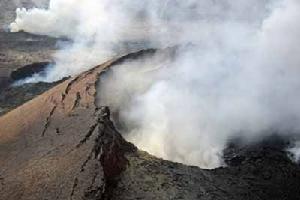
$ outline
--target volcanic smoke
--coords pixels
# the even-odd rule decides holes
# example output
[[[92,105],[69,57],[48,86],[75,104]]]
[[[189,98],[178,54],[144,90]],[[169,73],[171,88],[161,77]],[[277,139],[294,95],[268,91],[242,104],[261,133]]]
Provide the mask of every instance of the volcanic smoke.
[[[255,142],[275,132],[284,136],[292,134],[300,137],[300,44],[300,0],[241,0],[237,1],[225,0],[216,1],[210,0],[87,0],[83,1],[71,0],[51,0],[48,8],[18,9],[16,20],[10,25],[11,31],[23,31],[55,37],[65,37],[71,40],[73,44],[64,46],[54,55],[56,65],[47,73],[46,77],[36,76],[24,81],[31,82],[46,81],[51,82],[70,75],[75,75],[111,58],[141,49],[174,47],[176,53],[171,55],[158,53],[142,59],[129,61],[114,67],[102,78],[98,86],[98,104],[110,106],[113,111],[119,113],[119,119],[125,128],[124,136],[142,149],[162,158],[206,168],[214,168],[222,165],[222,152],[230,139],[240,138],[245,142]],[[299,142],[289,149],[299,160]]]

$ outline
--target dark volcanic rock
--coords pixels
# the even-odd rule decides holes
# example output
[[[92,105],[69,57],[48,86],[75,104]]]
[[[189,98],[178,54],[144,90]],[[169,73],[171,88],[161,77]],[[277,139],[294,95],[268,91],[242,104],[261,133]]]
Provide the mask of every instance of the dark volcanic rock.
[[[234,162],[234,165],[220,168],[213,170],[203,170],[196,167],[191,167],[159,159],[149,155],[145,152],[139,152],[135,155],[131,154],[128,158],[130,162],[129,168],[123,174],[118,186],[114,191],[114,199],[154,199],[194,199],[229,200],[231,199],[238,200],[242,199],[249,200],[261,199],[266,200],[283,200],[281,199],[296,200],[300,198],[300,167],[291,161],[282,147],[281,143],[285,143],[282,140],[275,143],[266,141],[273,140],[273,138],[269,138],[264,141],[255,144],[239,146],[239,148],[233,147],[225,151],[226,161],[230,163]],[[238,156],[238,162],[234,161],[237,157]]]
[[[45,73],[46,69],[52,65],[53,65],[53,63],[47,62],[37,62],[39,63],[34,63],[27,65],[24,66],[13,71],[10,76],[13,81],[17,81],[25,79],[30,77],[34,75],[35,74],[40,74]]]
[[[7,88],[11,82],[10,78],[8,77],[0,77],[0,92],[5,88]]]

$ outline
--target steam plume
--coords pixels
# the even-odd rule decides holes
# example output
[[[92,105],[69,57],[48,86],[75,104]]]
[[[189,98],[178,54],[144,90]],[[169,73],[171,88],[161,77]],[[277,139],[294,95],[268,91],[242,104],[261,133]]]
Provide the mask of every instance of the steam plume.
[[[213,168],[222,165],[221,155],[223,149],[230,138],[241,137],[247,142],[259,139],[274,131],[284,134],[300,133],[300,95],[298,91],[300,87],[299,73],[300,55],[299,39],[300,31],[300,2],[296,0],[256,0],[252,1],[244,0],[235,1],[225,0],[218,1],[198,0],[179,1],[139,0],[124,1],[118,0],[89,0],[80,2],[73,0],[52,0],[48,9],[18,10],[17,20],[11,24],[11,31],[25,30],[29,32],[59,37],[64,36],[73,40],[74,44],[66,47],[55,55],[57,66],[47,75],[48,82],[65,76],[76,74],[114,55],[141,48],[154,47],[162,48],[174,45],[181,45],[174,59],[157,55],[153,57],[129,62],[113,68],[99,86],[99,104],[108,104],[115,112],[119,112],[120,118],[127,130],[126,137],[142,148],[160,157],[206,168]]]

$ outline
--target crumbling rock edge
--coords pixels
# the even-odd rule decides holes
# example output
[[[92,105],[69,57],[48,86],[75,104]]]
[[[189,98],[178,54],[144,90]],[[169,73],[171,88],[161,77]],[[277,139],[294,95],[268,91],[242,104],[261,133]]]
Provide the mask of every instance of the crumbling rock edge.
[[[146,50],[141,50],[137,52],[130,53],[112,61],[107,67],[99,72],[93,87],[96,88],[94,95],[93,93],[94,98],[95,114],[95,123],[90,128],[84,138],[77,144],[76,148],[79,148],[89,140],[93,134],[95,134],[94,145],[88,157],[83,164],[80,171],[84,171],[87,164],[92,158],[98,160],[99,164],[102,166],[104,175],[104,184],[93,189],[85,193],[85,199],[111,199],[112,197],[113,191],[117,186],[120,176],[126,169],[129,164],[126,154],[136,154],[138,150],[132,143],[127,142],[117,130],[111,118],[110,108],[106,106],[97,107],[98,103],[97,97],[97,86],[102,75],[108,70],[115,65],[121,64],[130,59],[134,59],[155,54],[158,50],[154,49],[148,49]],[[62,96],[62,102],[63,104],[74,83],[94,72],[99,66],[98,66],[89,70],[82,75],[74,78],[69,82]],[[80,103],[81,97],[80,92],[76,92],[76,98],[73,105],[72,110],[78,108]],[[78,179],[75,178],[71,196],[74,194],[74,190],[76,190]],[[55,105],[50,113],[50,117],[55,112],[56,107]],[[91,86],[86,86],[86,90],[87,92]],[[47,118],[46,126],[49,122],[49,119]]]
[[[120,64],[130,59],[136,59],[143,56],[152,55],[158,50],[152,49],[148,50],[143,50],[125,55],[121,57],[95,67],[67,81],[66,86],[61,96],[61,102],[52,101],[53,105],[45,121],[45,124],[41,136],[44,137],[47,132],[53,117],[57,109],[61,108],[67,112],[71,117],[73,112],[76,112],[76,109],[81,109],[81,105],[82,95],[80,91],[73,91],[76,94],[71,107],[69,111],[68,109],[66,103],[72,92],[74,85],[80,81],[83,80],[90,75],[96,72],[96,79],[93,85],[90,84],[86,85],[85,92],[94,98],[93,105],[95,108],[94,112],[95,120],[94,118],[95,123],[91,125],[84,137],[78,143],[75,147],[75,149],[79,149],[83,146],[93,137],[94,143],[88,156],[81,166],[79,174],[85,171],[87,166],[91,160],[98,162],[99,169],[102,168],[104,177],[103,182],[98,185],[92,185],[86,189],[82,198],[87,199],[111,199],[112,192],[117,185],[121,174],[125,171],[130,162],[126,159],[126,154],[133,154],[137,152],[137,148],[132,144],[126,141],[121,135],[115,127],[111,119],[109,107],[103,106],[97,108],[97,85],[100,78],[109,68],[115,65]],[[70,196],[72,200],[79,186],[79,179],[77,176],[74,181]],[[96,184],[96,179],[98,175],[97,173],[93,179],[93,184]],[[95,90],[91,95],[89,92],[92,86]],[[102,66],[107,66],[102,69],[99,71]],[[59,132],[59,128],[56,128],[56,132]],[[90,105],[85,108],[89,109]]]
[[[87,142],[94,133],[96,135],[93,147],[88,157],[84,162],[81,167],[80,172],[85,171],[85,167],[92,158],[98,161],[100,166],[102,166],[104,174],[104,184],[91,191],[85,193],[85,196],[93,197],[95,199],[111,199],[111,194],[118,181],[119,176],[126,168],[129,163],[125,155],[125,154],[130,153],[134,153],[138,150],[134,145],[125,141],[121,135],[115,128],[110,118],[110,111],[108,107],[101,107],[96,109],[95,113],[96,119],[96,123],[92,125],[86,136],[75,148],[79,148]],[[73,196],[74,192],[76,189],[78,180],[79,179],[75,178],[71,196]]]

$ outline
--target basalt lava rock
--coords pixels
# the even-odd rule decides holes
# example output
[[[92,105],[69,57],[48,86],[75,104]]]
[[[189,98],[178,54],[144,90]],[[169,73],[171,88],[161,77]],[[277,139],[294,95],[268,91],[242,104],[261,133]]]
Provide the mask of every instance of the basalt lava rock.
[[[48,67],[52,67],[50,66],[54,64],[53,63],[47,62],[37,62],[39,63],[34,63],[27,65],[24,66],[15,70],[11,73],[11,78],[13,81],[17,81],[25,79],[31,77],[35,74],[44,74]]]

